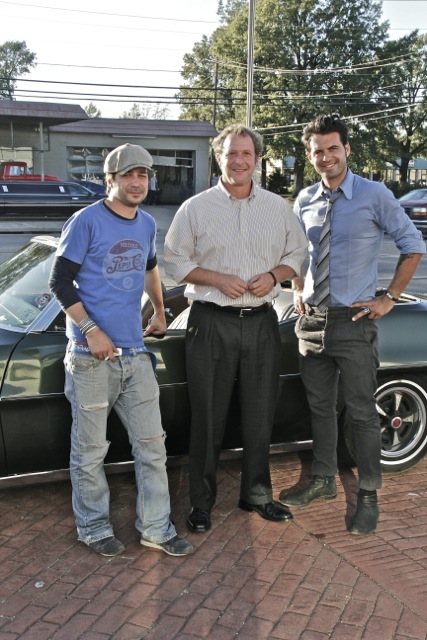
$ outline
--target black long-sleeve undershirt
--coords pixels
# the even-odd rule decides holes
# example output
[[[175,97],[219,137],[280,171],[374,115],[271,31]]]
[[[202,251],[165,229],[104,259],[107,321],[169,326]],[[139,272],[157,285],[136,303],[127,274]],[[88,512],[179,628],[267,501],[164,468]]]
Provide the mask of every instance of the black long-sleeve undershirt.
[[[55,257],[49,280],[49,286],[51,290],[64,310],[73,305],[81,301],[76,287],[74,283],[81,265],[62,256]],[[157,257],[155,256],[148,260],[146,270],[149,271],[157,266]]]

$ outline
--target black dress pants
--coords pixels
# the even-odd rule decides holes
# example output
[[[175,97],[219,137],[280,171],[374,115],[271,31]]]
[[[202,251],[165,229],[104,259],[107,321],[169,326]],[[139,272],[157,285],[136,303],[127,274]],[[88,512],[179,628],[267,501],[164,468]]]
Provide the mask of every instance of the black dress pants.
[[[272,500],[272,490],[269,463],[269,449],[279,383],[280,343],[277,315],[272,307],[255,315],[240,317],[195,301],[192,306],[187,327],[186,350],[187,372],[192,417],[189,460],[190,498],[192,506],[208,510],[214,506],[217,491],[216,472],[233,389],[237,378],[241,420],[240,426],[243,445],[243,453],[240,497],[251,504],[262,504]]]

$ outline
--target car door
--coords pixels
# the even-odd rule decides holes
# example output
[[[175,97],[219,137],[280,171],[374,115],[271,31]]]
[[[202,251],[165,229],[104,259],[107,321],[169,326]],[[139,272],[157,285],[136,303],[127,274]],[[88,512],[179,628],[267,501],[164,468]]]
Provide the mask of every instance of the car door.
[[[64,395],[63,388],[63,357],[65,350],[66,340],[64,332],[26,333],[17,344],[6,366],[0,400],[2,429],[7,471],[7,475],[60,469],[69,467],[69,440],[71,420],[69,404]]]

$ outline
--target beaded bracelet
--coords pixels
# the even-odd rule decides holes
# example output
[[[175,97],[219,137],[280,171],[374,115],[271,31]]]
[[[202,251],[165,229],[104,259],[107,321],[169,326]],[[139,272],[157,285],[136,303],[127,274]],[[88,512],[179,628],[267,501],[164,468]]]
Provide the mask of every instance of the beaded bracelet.
[[[88,316],[78,323],[78,326],[83,335],[85,336],[91,331],[97,327],[96,323]]]
[[[87,329],[85,330],[84,334],[85,338],[93,329],[99,328],[98,327],[93,320],[91,326]]]

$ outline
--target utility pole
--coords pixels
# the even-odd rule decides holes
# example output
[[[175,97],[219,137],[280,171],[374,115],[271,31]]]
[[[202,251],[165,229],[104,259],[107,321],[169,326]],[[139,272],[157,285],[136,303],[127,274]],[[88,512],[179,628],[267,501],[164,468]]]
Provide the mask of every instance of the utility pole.
[[[218,62],[215,63],[214,84],[214,97],[213,110],[213,114],[212,123],[215,128],[216,126],[216,117],[217,103],[218,81]]]
[[[255,8],[256,0],[249,0],[248,36],[247,72],[247,97],[246,120],[246,127],[252,127],[252,117],[253,95],[253,75],[254,53],[254,41],[255,19]]]
[[[212,123],[215,128],[216,126],[216,119],[217,101],[218,79],[218,62],[215,63],[214,82],[214,93],[213,114]],[[213,172],[214,160],[214,153],[212,147],[210,152],[209,169],[209,179],[207,187],[208,188],[212,186],[211,181]]]

